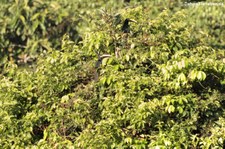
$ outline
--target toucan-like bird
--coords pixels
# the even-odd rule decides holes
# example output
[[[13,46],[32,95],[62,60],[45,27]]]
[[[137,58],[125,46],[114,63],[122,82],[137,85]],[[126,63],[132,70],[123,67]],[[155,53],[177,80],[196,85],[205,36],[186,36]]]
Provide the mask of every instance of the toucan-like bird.
[[[98,81],[99,74],[98,73],[98,68],[99,68],[101,64],[103,59],[106,58],[111,57],[111,55],[109,54],[102,54],[104,55],[99,56],[101,55],[98,55],[98,59],[95,64],[95,72],[94,77],[95,81]]]
[[[124,33],[130,33],[130,27],[129,22],[135,22],[136,24],[136,21],[128,18],[126,19],[125,20],[121,29]]]
[[[129,0],[124,0],[124,2],[129,3],[131,1]]]

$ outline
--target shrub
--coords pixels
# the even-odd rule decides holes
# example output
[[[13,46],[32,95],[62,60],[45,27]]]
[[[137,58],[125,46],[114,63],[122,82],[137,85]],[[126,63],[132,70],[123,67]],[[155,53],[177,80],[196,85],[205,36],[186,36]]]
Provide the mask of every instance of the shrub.
[[[64,36],[59,50],[50,49],[37,57],[37,65],[26,68],[22,68],[13,63],[5,65],[0,84],[0,135],[0,147],[5,148],[127,148],[224,148],[224,123],[225,58],[224,50],[213,48],[197,36],[192,36],[193,28],[185,21],[188,11],[184,10],[173,13],[169,10],[165,10],[152,20],[151,15],[152,11],[143,6],[119,9],[116,14],[109,11],[104,11],[95,14],[97,19],[90,23],[95,30],[86,31],[80,44],[70,40],[68,35]],[[132,19],[128,27],[130,33],[126,33],[121,29],[126,19]],[[100,67],[95,67],[96,63],[103,54],[109,54],[109,57],[102,59]]]

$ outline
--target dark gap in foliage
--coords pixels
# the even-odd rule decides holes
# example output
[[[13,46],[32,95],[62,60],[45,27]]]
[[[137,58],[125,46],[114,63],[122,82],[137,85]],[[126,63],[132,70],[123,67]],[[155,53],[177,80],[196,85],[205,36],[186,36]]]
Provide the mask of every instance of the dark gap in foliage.
[[[33,126],[32,139],[32,143],[38,142],[39,140],[43,139],[44,134],[44,130],[50,125],[50,123],[47,119],[46,121],[45,118],[40,118],[38,122],[35,122],[37,123]]]
[[[144,61],[146,62],[142,62],[142,63],[137,65],[136,68],[136,69],[141,68],[143,68],[143,73],[148,74],[146,75],[151,75],[152,69],[156,67],[154,66],[156,65],[152,64],[153,63],[149,60]]]
[[[15,114],[16,119],[20,119],[24,116],[26,115],[26,114],[29,110],[31,106],[31,102],[33,102],[24,97],[20,97],[20,99],[16,105],[14,106],[12,112],[14,116]]]
[[[88,77],[86,78],[81,78],[70,84],[66,90],[65,88],[62,92],[58,93],[58,94],[57,96],[61,98],[62,97],[65,95],[75,91],[76,90],[80,90],[85,89],[82,87],[84,87],[89,83],[94,80],[92,79],[94,78],[90,78]]]
[[[199,138],[200,137],[205,136],[203,137],[208,137],[212,134],[211,133],[210,131],[205,131],[209,129],[206,129],[206,127],[211,127],[215,121],[218,121],[220,117],[223,117],[223,113],[224,109],[221,107],[216,107],[218,106],[212,103],[206,106],[211,107],[208,109],[205,108],[207,107],[202,107],[200,101],[199,109],[198,118],[196,122],[196,125],[197,129],[192,131],[192,134],[197,134]],[[202,102],[208,102],[206,101],[208,100],[204,101]]]
[[[215,49],[222,49],[220,50],[225,49],[225,45],[217,44],[212,44],[214,43],[210,44],[211,47]]]
[[[199,82],[195,81],[192,85],[192,88],[194,92],[195,93],[199,95],[203,93],[201,92],[208,92],[209,89],[213,90],[217,90],[221,92],[222,93],[224,93],[225,91],[225,85],[221,84],[220,80],[221,74],[218,73],[213,71],[212,69],[210,73],[209,72],[205,80],[201,82]]]
[[[73,142],[75,141],[75,137],[78,136],[79,136],[79,135],[82,131],[83,129],[81,127],[77,126],[73,126],[67,127],[62,125],[57,129],[57,133],[61,136],[64,137],[69,140]]]

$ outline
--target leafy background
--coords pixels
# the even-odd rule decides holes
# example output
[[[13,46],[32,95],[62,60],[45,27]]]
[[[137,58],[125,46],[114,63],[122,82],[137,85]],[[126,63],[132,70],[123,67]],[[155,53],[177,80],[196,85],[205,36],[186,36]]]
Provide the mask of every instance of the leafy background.
[[[196,1],[166,1],[158,0],[154,1],[126,0],[122,1],[112,0],[107,1],[101,0],[95,0],[91,2],[86,0],[44,0],[11,0],[1,1],[0,10],[0,72],[0,148],[7,148],[136,148],[225,148],[225,62],[224,3],[220,1],[201,1],[207,3],[213,2],[222,4],[217,6],[193,5]],[[126,19],[131,19],[135,21],[129,23],[130,33],[124,33],[121,29]],[[102,60],[100,67],[95,67],[99,57],[104,54],[110,54],[111,56]]]

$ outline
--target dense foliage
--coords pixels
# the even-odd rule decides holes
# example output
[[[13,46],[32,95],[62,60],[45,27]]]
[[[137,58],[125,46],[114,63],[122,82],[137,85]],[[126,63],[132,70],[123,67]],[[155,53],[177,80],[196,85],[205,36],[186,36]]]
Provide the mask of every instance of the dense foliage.
[[[0,92],[0,148],[117,148],[225,148],[225,56],[224,39],[224,6],[202,6],[206,12],[201,7],[185,6],[183,2],[166,2],[159,0],[153,2],[147,1],[120,1],[116,4],[113,0],[106,2],[97,0],[92,2],[75,0],[71,1],[63,0],[51,1],[33,0],[17,0],[8,2],[2,2],[0,16],[1,33],[0,38],[1,57]],[[32,57],[29,64],[24,58],[21,66],[21,55]],[[111,55],[102,59],[98,68],[96,64],[104,54]],[[125,25],[127,19],[130,24]]]

